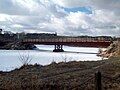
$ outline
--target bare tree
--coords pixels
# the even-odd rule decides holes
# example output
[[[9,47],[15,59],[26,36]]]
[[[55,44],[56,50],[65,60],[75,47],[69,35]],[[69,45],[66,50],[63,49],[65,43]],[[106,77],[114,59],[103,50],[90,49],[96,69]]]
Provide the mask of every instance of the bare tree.
[[[62,55],[61,53],[61,56],[64,61],[65,62],[73,60],[73,59],[72,55],[71,57],[66,55],[67,54]]]
[[[20,63],[21,61],[22,65],[27,65],[31,62],[32,58],[29,53],[28,51],[26,55],[26,53],[20,54],[19,52],[19,58],[18,56]]]
[[[53,57],[52,60],[51,64],[56,64],[55,57]]]
[[[56,62],[55,61],[55,57],[52,58],[52,63]]]

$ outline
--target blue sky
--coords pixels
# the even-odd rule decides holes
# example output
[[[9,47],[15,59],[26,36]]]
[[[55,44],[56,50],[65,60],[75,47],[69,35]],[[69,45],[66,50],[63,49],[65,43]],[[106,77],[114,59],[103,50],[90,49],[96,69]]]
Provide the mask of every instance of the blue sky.
[[[72,35],[76,36],[85,35],[90,35],[94,36],[98,35],[98,36],[102,35],[107,36],[105,35],[114,36],[120,36],[120,0],[73,0],[0,0],[0,28],[1,28],[6,31],[19,32],[33,33],[46,32],[56,32],[60,35]]]
[[[88,14],[92,14],[92,11],[90,7],[76,7],[72,8],[64,8],[64,10],[70,13],[71,12],[82,12]]]

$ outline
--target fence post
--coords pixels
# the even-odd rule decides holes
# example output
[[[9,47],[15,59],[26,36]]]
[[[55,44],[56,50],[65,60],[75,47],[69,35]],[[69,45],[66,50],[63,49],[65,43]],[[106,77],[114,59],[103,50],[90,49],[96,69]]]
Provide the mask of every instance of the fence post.
[[[95,90],[102,90],[101,77],[101,72],[99,71],[98,70],[95,74]]]

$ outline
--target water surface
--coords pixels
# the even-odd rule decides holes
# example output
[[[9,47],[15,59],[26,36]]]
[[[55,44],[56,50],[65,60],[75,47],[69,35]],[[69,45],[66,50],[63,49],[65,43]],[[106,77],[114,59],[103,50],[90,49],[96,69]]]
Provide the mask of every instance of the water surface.
[[[43,65],[45,65],[49,64],[53,61],[57,62],[66,61],[66,62],[71,61],[92,61],[101,60],[101,58],[99,57],[97,57],[95,53],[96,53],[98,52],[98,48],[88,48],[74,47],[64,46],[64,48],[65,52],[56,53],[51,51],[54,49],[54,46],[44,45],[38,45],[36,46],[40,49],[34,50],[0,50],[0,70],[5,71],[9,71],[21,66],[22,64],[21,60],[20,60],[21,58],[19,57],[28,57],[28,55],[30,60],[31,58],[31,60],[30,64],[33,64],[37,63]],[[90,54],[91,53],[93,54]]]

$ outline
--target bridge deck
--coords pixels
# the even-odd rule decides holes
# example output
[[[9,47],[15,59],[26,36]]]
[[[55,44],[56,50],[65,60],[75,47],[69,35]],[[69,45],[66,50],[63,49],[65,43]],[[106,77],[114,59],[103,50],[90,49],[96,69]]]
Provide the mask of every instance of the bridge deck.
[[[71,38],[63,39],[65,38],[47,38],[43,39],[26,39],[22,40],[22,43],[25,43],[38,44],[53,45],[67,45],[72,46],[87,47],[104,47],[102,48],[107,47],[111,44],[111,41],[99,40],[89,39],[85,39]]]

